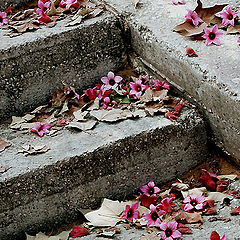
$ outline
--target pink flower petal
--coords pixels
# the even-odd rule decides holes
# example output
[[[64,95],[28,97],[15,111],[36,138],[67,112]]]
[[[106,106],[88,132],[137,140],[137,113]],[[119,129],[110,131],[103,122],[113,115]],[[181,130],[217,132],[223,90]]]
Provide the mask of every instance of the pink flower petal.
[[[204,202],[206,198],[204,197],[206,196],[197,196],[196,199],[197,202],[200,203]]]
[[[186,197],[183,201],[183,203],[187,203],[190,202],[191,198],[190,200],[190,197]]]
[[[189,211],[193,209],[194,207],[190,204],[186,204],[184,208],[184,211]]]
[[[182,237],[182,234],[177,230],[175,230],[172,234],[173,239],[174,238],[178,238]]]
[[[155,184],[153,180],[151,180],[148,184],[149,187],[152,188],[156,185]]]
[[[160,235],[160,237],[164,240],[167,238],[165,232],[162,232]]]
[[[122,77],[118,76],[116,76],[114,80],[115,80],[116,83],[118,83],[122,81]]]
[[[170,222],[169,224],[169,228],[173,231],[175,231],[177,228],[178,224],[175,220],[174,222]]]
[[[109,81],[107,77],[102,77],[101,80],[104,84],[108,84]]]
[[[131,208],[135,210],[136,209],[138,209],[139,203],[140,202],[137,202],[133,203]]]
[[[212,42],[219,46],[220,45],[221,45],[219,38],[215,38]]]
[[[202,209],[203,209],[203,204],[201,202],[199,205],[198,203],[195,207],[195,209],[199,210]]]
[[[147,195],[148,194],[149,196],[148,191],[149,187],[146,185],[142,186],[141,185],[140,189],[143,193]],[[131,90],[130,93],[131,95]]]
[[[167,228],[168,227],[166,222],[162,222],[160,226],[160,227],[164,232]]]
[[[114,79],[115,76],[113,72],[110,71],[107,76],[109,80],[112,79]]]

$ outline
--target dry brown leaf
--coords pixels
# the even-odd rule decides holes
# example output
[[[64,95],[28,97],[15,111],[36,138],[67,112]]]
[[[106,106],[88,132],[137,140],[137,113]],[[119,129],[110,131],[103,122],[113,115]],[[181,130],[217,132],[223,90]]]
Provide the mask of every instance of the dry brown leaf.
[[[178,212],[175,218],[177,220],[185,222],[186,221],[188,223],[192,223],[203,222],[203,220],[201,214],[196,212],[192,213],[181,211],[179,212]]]
[[[198,5],[195,10],[195,11],[202,20],[206,23],[211,23],[212,19],[214,19],[215,14],[223,10],[224,7],[228,5],[229,4],[214,5],[213,7],[203,8],[202,6],[202,2],[199,0],[197,1]]]
[[[18,33],[22,33],[30,31],[34,31],[40,28],[40,26],[32,22],[27,22],[19,26],[11,26],[11,27],[13,30],[14,31]]]
[[[240,33],[240,23],[239,22],[233,26],[232,25],[228,26],[227,30],[227,34],[231,34]]]
[[[126,119],[131,117],[133,116],[132,112],[131,112],[127,110],[115,109],[111,109],[113,110],[94,110],[90,112],[90,115],[94,117],[98,120],[100,121],[113,122],[120,120]]]
[[[47,13],[48,16],[52,16],[57,14],[57,10],[56,10],[54,1],[52,0],[51,1],[51,3],[50,8]]]
[[[67,127],[72,128],[73,128],[83,131],[89,130],[93,128],[94,128],[97,123],[97,121],[95,120],[87,120],[89,121],[81,122],[70,122]]]
[[[239,176],[234,174],[233,174],[231,175],[219,175],[216,177],[220,180],[234,180]]]
[[[178,183],[173,183],[172,185],[172,189],[179,191],[185,191],[189,189],[189,185],[187,184],[176,182]]]
[[[205,27],[207,27],[207,24],[205,23],[203,23],[196,27],[189,22],[188,23],[187,21],[182,24],[176,26],[173,30],[174,31],[175,31],[184,36],[192,36],[201,34],[204,30]]]
[[[226,198],[232,199],[234,198],[230,195],[225,194],[220,192],[209,192],[207,197],[206,200],[214,200],[216,202],[224,202],[222,201]]]
[[[33,9],[29,9],[25,10],[26,11],[16,13],[12,18],[13,20],[17,20],[18,21],[23,20],[27,17],[34,13],[36,11]]]
[[[125,209],[126,204],[122,202],[109,200],[110,199],[104,199],[101,206],[98,210],[93,211],[86,214],[85,213],[85,218],[89,221],[91,225],[98,227],[109,226],[115,226],[121,219],[120,215]]]
[[[47,152],[50,148],[44,145],[45,146],[37,146],[25,145],[27,146],[22,146],[22,149],[19,151],[17,152],[21,153],[25,153],[26,155],[31,154],[38,154]]]
[[[203,195],[208,192],[206,188],[207,187],[202,187],[200,188],[194,188],[187,191],[181,191],[181,192],[183,196],[183,198],[185,198],[190,195],[195,195],[199,196]]]
[[[99,15],[103,12],[103,7],[100,6],[96,8],[87,15],[86,14],[86,18],[91,19],[89,18],[93,18]]]

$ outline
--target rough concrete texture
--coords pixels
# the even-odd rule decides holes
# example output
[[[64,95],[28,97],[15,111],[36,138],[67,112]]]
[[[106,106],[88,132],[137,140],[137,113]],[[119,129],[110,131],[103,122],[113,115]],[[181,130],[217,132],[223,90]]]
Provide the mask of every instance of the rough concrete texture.
[[[204,113],[211,130],[214,142],[237,159],[238,164],[240,164],[240,123],[239,119],[240,109],[240,70],[238,66],[240,65],[240,48],[237,43],[238,35],[225,35],[220,38],[221,46],[212,45],[207,47],[204,41],[192,41],[172,31],[175,26],[185,21],[186,9],[195,9],[197,0],[190,0],[186,1],[186,5],[173,5],[171,1],[161,0],[156,1],[148,0],[140,0],[139,8],[135,9],[132,1],[128,0],[124,1],[110,0],[106,0],[107,3],[125,17],[131,28],[132,42],[133,49],[148,67],[154,70],[192,98],[201,108]],[[190,58],[185,56],[187,47],[193,48],[199,56],[196,58]],[[203,7],[208,7],[216,4],[227,3],[223,1],[203,0]],[[240,6],[240,1],[227,1],[230,6]]]
[[[106,13],[104,15],[93,19],[87,20],[82,25],[71,27],[65,27],[66,20],[59,21],[56,26],[52,28],[43,27],[39,30],[35,32],[30,32],[14,38],[10,38],[4,35],[6,31],[0,30],[0,119],[17,113],[21,113],[47,100],[52,92],[63,86],[63,82],[77,88],[92,86],[93,82],[98,80],[110,70],[115,71],[124,65],[126,58],[123,40],[123,33],[119,20],[115,17]]]
[[[12,7],[19,7],[23,5],[24,3],[31,2],[31,0],[26,0],[28,1],[24,0],[0,0],[0,10],[2,11],[6,9],[6,8],[11,6]]]
[[[96,207],[102,198],[122,199],[130,194],[140,186],[152,179],[158,184],[165,183],[188,171],[206,159],[207,151],[206,143],[207,139],[204,123],[197,113],[192,110],[188,110],[174,123],[162,116],[152,118],[148,117],[136,120],[126,120],[118,123],[110,124],[100,123],[95,129],[85,132],[72,132],[68,130],[63,130],[60,135],[53,137],[45,136],[41,139],[35,134],[25,134],[21,135],[8,130],[2,130],[1,138],[10,141],[13,145],[0,154],[0,161],[2,166],[12,167],[0,176],[0,239],[18,239],[26,231],[33,234],[39,231],[49,230],[64,223],[71,222],[79,217],[78,209],[83,208]],[[52,148],[44,154],[24,156],[16,151],[28,143],[33,145],[45,145]]]
[[[239,226],[239,222],[240,216],[231,216],[230,213],[231,208],[238,206],[240,205],[240,199],[235,199],[231,201],[231,206],[222,206],[219,202],[216,206],[218,216],[225,218],[229,218],[230,220],[229,222],[217,221],[210,222],[207,220],[214,216],[203,216],[204,222],[200,229],[193,227],[197,224],[187,224],[192,230],[192,234],[184,234],[181,239],[186,240],[205,240],[209,239],[212,231],[217,231],[221,237],[225,234],[227,240],[240,240]],[[120,228],[121,232],[120,234],[116,234],[113,239],[116,240],[142,240],[151,239],[150,234],[144,229],[134,229],[126,230],[121,224],[116,226]],[[79,238],[75,238],[75,240],[92,240],[96,239],[101,240],[107,240],[103,237],[98,237],[97,234],[91,234],[91,235]],[[71,237],[70,240],[74,240]],[[156,238],[153,239],[156,240]],[[160,236],[159,239],[160,240]]]

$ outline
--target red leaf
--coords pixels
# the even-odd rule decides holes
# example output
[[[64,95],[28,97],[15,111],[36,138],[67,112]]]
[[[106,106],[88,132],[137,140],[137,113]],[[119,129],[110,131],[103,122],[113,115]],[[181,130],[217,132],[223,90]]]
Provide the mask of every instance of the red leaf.
[[[214,230],[211,234],[211,235],[209,239],[210,240],[220,240],[220,238],[219,234],[215,231]]]
[[[154,204],[158,202],[159,200],[157,197],[153,196],[147,196],[144,194],[140,196],[140,198],[142,206],[149,208],[151,204]]]
[[[186,56],[191,57],[198,57],[198,56],[192,48],[187,48],[186,51]]]
[[[89,230],[83,227],[78,226],[74,226],[72,230],[73,231],[71,231],[69,236],[73,238],[75,238],[87,235],[89,234]]]
[[[235,207],[235,208],[231,210],[230,214],[233,215],[240,215],[240,205],[239,207]]]
[[[216,183],[217,185],[216,191],[218,192],[222,192],[226,190],[227,190],[228,186],[230,182],[231,181],[227,181],[221,180]]]

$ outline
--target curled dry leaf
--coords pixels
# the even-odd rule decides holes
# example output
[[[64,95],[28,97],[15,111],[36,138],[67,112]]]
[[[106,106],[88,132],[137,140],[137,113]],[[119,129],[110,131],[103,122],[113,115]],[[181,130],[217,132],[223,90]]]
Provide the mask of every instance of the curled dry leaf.
[[[85,118],[88,113],[87,111],[83,112],[80,110],[77,111],[73,113],[73,114],[76,120],[79,121],[87,121],[87,119],[85,119]]]
[[[213,7],[203,8],[202,6],[202,2],[199,0],[197,1],[198,5],[194,11],[198,14],[198,15],[204,22],[198,26],[194,26],[190,21],[186,21],[183,23],[176,26],[173,30],[184,36],[193,36],[198,35],[202,33],[205,27],[210,23],[214,23],[219,21],[219,19],[214,15],[217,13],[221,11],[227,4],[215,5]]]
[[[175,218],[177,222],[178,221],[188,223],[192,223],[203,222],[203,220],[201,214],[196,212],[192,213],[181,211],[179,212],[178,212]]]
[[[202,20],[206,23],[211,23],[211,21],[215,18],[215,14],[223,10],[224,7],[228,5],[229,4],[214,5],[213,7],[203,8],[202,6],[202,2],[199,0],[197,1],[198,5],[195,10],[195,11]]]
[[[90,115],[94,117],[98,120],[100,121],[113,122],[129,118],[133,116],[132,112],[131,112],[127,110],[115,109],[111,109],[113,110],[94,110],[90,112]]]
[[[195,195],[200,196],[208,192],[206,188],[204,187],[200,187],[202,188],[194,188],[187,191],[181,191],[181,192],[183,196],[183,198],[185,198],[190,195]]]
[[[23,33],[31,31],[34,31],[40,28],[39,24],[38,24],[34,22],[28,21],[30,22],[26,22],[21,25],[17,26],[10,26],[11,29],[15,32],[19,33]]]
[[[17,152],[21,153],[25,153],[26,155],[31,154],[38,154],[47,152],[50,148],[44,145],[40,146],[36,146],[26,145],[27,146],[22,146],[22,149],[19,151]]]
[[[90,130],[94,128],[97,123],[97,121],[95,120],[87,120],[89,121],[81,122],[70,122],[67,127],[72,128],[73,128],[83,131]]]
[[[231,180],[231,181],[235,180],[238,176],[238,175],[231,174],[233,175],[219,175],[216,177],[220,180]]]
[[[176,26],[173,30],[173,31],[177,32],[182,35],[185,36],[190,36],[188,37],[198,35],[203,33],[204,28],[208,26],[207,25],[206,23],[203,23],[196,27],[189,22],[185,21],[187,22],[185,22],[181,24]]]
[[[231,34],[240,33],[240,22],[239,22],[233,26],[232,25],[228,26],[227,30],[227,34]]]
[[[11,146],[11,143],[10,142],[6,142],[6,141],[0,139],[0,152],[4,151],[7,147]]]
[[[216,202],[221,202],[221,204],[224,200],[226,198],[231,199],[229,200],[233,199],[233,197],[229,195],[219,192],[209,192],[207,197],[206,200],[214,200]]]
[[[23,20],[27,17],[34,13],[35,12],[34,9],[29,9],[25,10],[26,11],[16,13],[12,18],[14,20],[18,21]]]
[[[187,191],[189,189],[189,185],[187,184],[176,182],[178,183],[173,183],[172,185],[172,189],[179,191]]]
[[[125,206],[126,204],[122,202],[110,200],[108,199],[104,199],[101,206],[98,210],[93,211],[86,214],[85,213],[85,217],[90,223],[90,224],[96,227],[113,226],[115,226],[121,219],[121,213],[125,210]]]
[[[162,101],[166,98],[168,91],[169,90],[163,90],[157,91],[150,88],[148,88],[145,92],[140,98],[141,102],[145,102],[145,103],[153,101]]]
[[[51,1],[51,3],[50,8],[47,13],[48,16],[52,16],[57,14],[57,10],[56,10],[54,1],[52,0]]]
[[[59,234],[60,235],[54,236],[48,236],[43,233],[39,232],[36,236],[33,236],[26,234],[27,238],[27,240],[67,240],[69,236],[70,231],[64,231]]]

